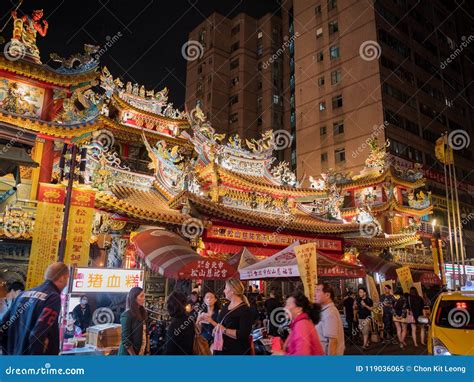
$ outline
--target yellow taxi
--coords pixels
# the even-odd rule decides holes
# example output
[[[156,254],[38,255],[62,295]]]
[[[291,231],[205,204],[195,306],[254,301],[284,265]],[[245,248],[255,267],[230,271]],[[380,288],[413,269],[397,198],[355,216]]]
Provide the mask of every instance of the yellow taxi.
[[[437,299],[433,307],[429,321],[430,325],[428,336],[428,353],[435,355],[474,355],[474,291],[456,291],[442,293]],[[425,322],[420,318],[419,321],[423,323],[428,323],[427,318]]]

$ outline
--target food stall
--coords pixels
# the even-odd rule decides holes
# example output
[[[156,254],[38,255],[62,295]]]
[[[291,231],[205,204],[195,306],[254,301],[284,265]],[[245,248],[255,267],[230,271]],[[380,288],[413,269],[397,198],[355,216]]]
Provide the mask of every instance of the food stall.
[[[113,354],[118,350],[121,335],[120,316],[125,309],[126,297],[131,288],[136,287],[144,288],[144,271],[140,269],[79,268],[72,268],[68,291],[63,302],[61,334],[62,341],[61,346],[61,355],[79,355],[100,354],[104,355]],[[87,296],[92,314],[91,326],[87,328],[86,333],[76,333],[73,338],[63,339],[67,324],[71,325],[71,314],[74,308],[79,303],[81,296]]]

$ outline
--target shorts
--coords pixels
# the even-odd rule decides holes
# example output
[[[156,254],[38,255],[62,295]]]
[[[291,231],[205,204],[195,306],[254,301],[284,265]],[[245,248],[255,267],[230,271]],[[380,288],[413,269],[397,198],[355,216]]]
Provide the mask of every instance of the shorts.
[[[369,335],[371,331],[371,329],[372,321],[370,317],[367,318],[358,320],[359,324],[359,329],[362,333],[364,335]]]

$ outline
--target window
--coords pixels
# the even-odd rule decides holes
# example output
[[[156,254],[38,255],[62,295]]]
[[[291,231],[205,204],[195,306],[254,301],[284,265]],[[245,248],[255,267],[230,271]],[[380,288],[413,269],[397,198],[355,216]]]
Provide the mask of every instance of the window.
[[[321,163],[327,162],[328,160],[328,156],[327,152],[323,153],[321,155]]]
[[[263,102],[263,97],[261,96],[260,95],[257,99],[257,107],[260,111],[261,110]]]
[[[231,31],[231,35],[233,36],[239,33],[240,31],[240,24],[237,24],[237,25],[233,27]]]
[[[335,159],[336,163],[340,163],[345,162],[345,150],[346,149],[343,148],[335,150]]]
[[[324,76],[322,76],[318,78],[318,86],[323,86],[325,82],[324,80]]]
[[[328,3],[328,11],[335,9],[337,6],[337,1],[335,0],[328,0],[327,5]]]
[[[208,77],[208,83],[209,85],[212,81],[212,75],[209,74]]]
[[[263,120],[262,117],[258,117],[257,121],[257,125],[260,126],[263,124]]]
[[[239,60],[238,58],[232,61],[231,60],[230,67],[231,70],[237,68],[239,65]]]
[[[207,96],[207,100],[210,101],[211,99],[211,93],[208,93]]]
[[[321,101],[319,104],[319,110],[322,111],[326,110],[326,103],[325,101]]]
[[[204,66],[200,65],[198,67],[198,74],[201,74],[202,72],[203,67]]]
[[[334,34],[334,33],[338,32],[338,21],[336,20],[329,22],[328,26],[329,34],[330,35]]]
[[[318,62],[319,62],[323,61],[324,57],[322,50],[321,52],[318,52],[316,57],[317,61]]]
[[[340,121],[333,124],[333,131],[334,135],[344,134],[344,125],[342,121]]]
[[[318,28],[316,31],[316,37],[317,39],[323,36],[323,28]]]
[[[263,37],[263,32],[259,30],[257,34],[257,38],[260,39],[264,38]]]
[[[343,99],[342,95],[338,95],[332,98],[332,108],[334,109],[341,108],[343,105]]]
[[[341,80],[341,70],[339,69],[331,72],[331,84],[334,85],[340,82]]]
[[[234,123],[238,122],[238,113],[234,113],[230,115],[229,119],[229,123]]]
[[[277,105],[279,104],[279,96],[277,95],[273,95],[273,103]]]
[[[258,65],[258,71],[262,71],[263,67],[263,63],[261,62],[259,62]]]
[[[263,44],[259,43],[257,46],[257,53],[258,57],[261,57],[263,54]]]
[[[202,30],[199,34],[199,42],[204,48],[205,46],[206,34],[206,30]]]
[[[232,95],[229,99],[229,104],[230,106],[235,104],[238,103],[238,95]]]
[[[235,42],[235,43],[231,45],[231,52],[234,52],[239,49],[240,46],[240,42],[239,41]]]
[[[231,85],[234,86],[238,84],[239,82],[239,77],[237,76],[235,77],[231,80]]]
[[[329,48],[330,58],[331,60],[336,59],[340,57],[339,47],[338,45],[334,45]]]
[[[322,9],[320,4],[316,6],[315,9],[315,15],[317,16],[321,16],[322,12]]]
[[[322,126],[324,127],[320,127],[320,136],[322,136],[326,135],[327,130],[326,126]]]
[[[258,83],[258,88],[259,90],[262,89],[263,85],[263,83],[260,79]]]

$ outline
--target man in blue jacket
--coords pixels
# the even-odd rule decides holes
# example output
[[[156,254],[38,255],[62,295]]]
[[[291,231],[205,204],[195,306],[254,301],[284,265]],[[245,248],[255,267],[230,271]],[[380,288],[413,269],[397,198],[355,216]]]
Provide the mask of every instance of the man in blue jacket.
[[[0,332],[2,353],[10,355],[57,355],[59,351],[59,326],[58,322],[61,306],[60,292],[67,286],[69,278],[69,269],[63,262],[57,262],[50,265],[45,272],[45,283],[22,293],[17,297],[12,306],[3,318],[0,324]]]

